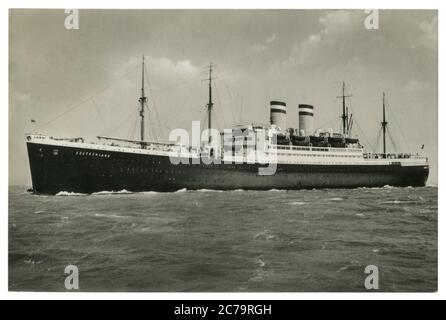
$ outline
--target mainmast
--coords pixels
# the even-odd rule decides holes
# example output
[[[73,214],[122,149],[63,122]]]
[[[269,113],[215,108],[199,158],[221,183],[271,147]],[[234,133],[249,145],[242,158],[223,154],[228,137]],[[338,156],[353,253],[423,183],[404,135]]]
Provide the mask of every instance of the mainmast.
[[[383,121],[381,122],[383,133],[383,156],[386,157],[386,130],[388,122],[387,123],[386,118],[385,99],[385,93],[383,92],[382,108],[383,114]]]
[[[139,98],[140,106],[140,115],[141,119],[140,136],[140,140],[143,141],[145,140],[145,134],[144,129],[145,131],[144,123],[145,115],[144,113],[145,109],[144,109],[147,98],[145,95],[144,86],[144,78],[145,62],[145,58],[143,55],[142,60],[142,78],[141,97]],[[144,147],[143,144],[142,147]]]
[[[213,67],[212,63],[210,63],[209,68],[209,79],[208,77],[209,85],[209,101],[207,105],[208,113],[208,129],[209,139],[209,143],[211,143],[211,131],[210,133],[211,127],[211,123],[212,119],[211,115],[213,106],[214,105],[212,101],[212,67]]]
[[[342,84],[342,95],[340,96],[338,96],[338,98],[342,98],[342,103],[343,107],[341,119],[342,119],[343,133],[345,135],[347,134],[348,128],[348,113],[346,110],[346,99],[347,97],[351,97],[351,95],[346,95],[345,90],[346,86],[344,81]]]

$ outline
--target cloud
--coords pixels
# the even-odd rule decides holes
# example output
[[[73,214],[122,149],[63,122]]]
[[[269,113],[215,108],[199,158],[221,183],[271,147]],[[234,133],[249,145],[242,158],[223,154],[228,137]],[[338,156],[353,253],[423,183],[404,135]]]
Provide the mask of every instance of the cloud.
[[[262,53],[270,49],[272,44],[278,39],[278,35],[275,33],[274,33],[269,36],[266,37],[261,43],[257,43],[250,46],[248,50],[249,52],[258,53]]]
[[[11,95],[14,100],[20,103],[29,103],[31,100],[31,96],[28,94],[23,93],[17,90],[12,90],[12,95]]]
[[[266,45],[262,44],[255,44],[251,46],[248,51],[255,53],[261,53],[265,52],[268,48]]]
[[[148,57],[148,65],[152,74],[163,77],[167,77],[169,78],[173,77],[190,78],[197,77],[200,73],[202,69],[193,65],[190,60],[185,60],[175,61],[165,57],[158,58]]]
[[[312,34],[306,39],[292,48],[292,52],[289,58],[289,63],[293,64],[302,65],[306,63],[310,60],[321,41],[321,34]]]
[[[432,49],[436,50],[437,46],[437,35],[438,21],[438,17],[436,16],[429,20],[425,20],[419,23],[418,28],[421,34],[420,34],[418,43],[422,46]]]
[[[277,34],[275,33],[265,39],[266,43],[274,43],[272,42],[276,41],[277,37]]]
[[[406,92],[411,93],[423,91],[425,89],[425,85],[420,81],[416,79],[410,79],[410,81],[406,84],[405,88],[404,88]]]
[[[134,56],[129,59],[125,62],[117,66],[114,66],[113,71],[113,76],[114,78],[118,78],[122,77],[128,73],[129,71],[139,65],[141,65],[141,61],[142,57],[138,58]]]
[[[318,19],[321,26],[320,32],[310,34],[308,37],[293,46],[288,60],[286,64],[296,65],[301,66],[310,62],[316,55],[320,54],[321,47],[325,45],[328,42],[336,43],[335,38],[351,29],[352,20],[351,13],[343,10],[338,10],[336,11],[328,12]]]
[[[321,34],[330,34],[335,33],[341,31],[346,28],[350,27],[352,19],[351,12],[346,11],[342,10],[338,10],[327,13],[323,16],[319,20],[323,27]]]

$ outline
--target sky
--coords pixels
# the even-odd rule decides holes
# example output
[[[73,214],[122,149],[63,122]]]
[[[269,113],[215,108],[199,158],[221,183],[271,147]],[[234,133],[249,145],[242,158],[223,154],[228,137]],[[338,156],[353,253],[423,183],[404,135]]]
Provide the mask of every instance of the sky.
[[[364,21],[369,14],[362,10],[79,10],[79,29],[67,30],[65,26],[66,13],[62,10],[12,9],[9,15],[9,185],[31,186],[31,182],[24,133],[37,132],[58,137],[83,137],[91,141],[98,135],[138,139],[138,99],[140,95],[142,55],[146,56],[146,89],[149,107],[146,123],[147,140],[168,141],[169,132],[176,127],[190,130],[192,120],[200,120],[205,128],[207,93],[207,64],[215,64],[213,123],[217,129],[227,128],[236,123],[269,123],[269,100],[281,100],[287,102],[287,125],[298,128],[298,103],[307,103],[315,106],[315,128],[339,130],[342,105],[338,98],[343,80],[350,96],[346,102],[354,118],[353,134],[358,135],[367,149],[380,152],[382,145],[379,136],[383,92],[385,92],[390,136],[387,144],[390,151],[419,153],[429,157],[431,171],[428,183],[437,185],[438,45],[438,12],[430,10],[380,10],[378,29],[365,29]]]

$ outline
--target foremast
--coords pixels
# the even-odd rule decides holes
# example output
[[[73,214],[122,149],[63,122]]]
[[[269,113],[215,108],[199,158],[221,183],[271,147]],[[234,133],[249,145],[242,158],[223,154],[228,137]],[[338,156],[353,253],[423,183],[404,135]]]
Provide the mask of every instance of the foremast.
[[[383,157],[386,158],[386,131],[388,123],[386,120],[386,113],[385,98],[385,94],[383,91],[382,101],[382,105],[383,119],[381,123],[383,135]]]
[[[344,136],[349,135],[350,127],[350,122],[348,119],[348,109],[346,106],[346,99],[347,97],[351,97],[353,95],[346,95],[346,86],[345,82],[342,82],[342,95],[340,96],[338,96],[338,98],[342,98],[342,116],[341,114],[343,132]]]
[[[214,104],[212,100],[212,79],[213,65],[211,62],[209,65],[209,73],[208,84],[209,96],[209,100],[206,106],[207,106],[208,116],[208,136],[209,134],[208,140],[209,145],[211,142],[212,134],[211,136],[212,120],[212,109]]]

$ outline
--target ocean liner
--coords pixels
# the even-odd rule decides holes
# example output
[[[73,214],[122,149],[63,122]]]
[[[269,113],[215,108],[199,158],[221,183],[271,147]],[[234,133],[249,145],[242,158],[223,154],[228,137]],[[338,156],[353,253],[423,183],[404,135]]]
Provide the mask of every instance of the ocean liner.
[[[144,61],[143,57],[141,97],[139,99],[140,141],[98,136],[98,141],[86,143],[83,138],[57,138],[35,133],[25,135],[32,179],[32,192],[40,194],[56,194],[60,192],[92,193],[102,191],[174,191],[182,189],[213,189],[220,190],[243,189],[259,190],[282,189],[374,187],[393,186],[424,186],[429,174],[428,159],[417,154],[386,152],[386,107],[384,94],[382,108],[382,153],[367,152],[357,137],[352,136],[352,117],[348,112],[344,83],[342,89],[342,132],[313,130],[314,106],[307,104],[298,104],[298,128],[286,128],[287,104],[282,101],[270,101],[270,125],[238,125],[217,136],[211,135],[213,102],[212,97],[212,64],[209,69],[209,100],[207,104],[209,138],[196,145],[145,141],[145,109],[149,107],[144,86]]]

